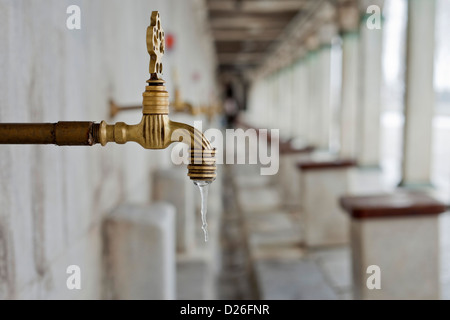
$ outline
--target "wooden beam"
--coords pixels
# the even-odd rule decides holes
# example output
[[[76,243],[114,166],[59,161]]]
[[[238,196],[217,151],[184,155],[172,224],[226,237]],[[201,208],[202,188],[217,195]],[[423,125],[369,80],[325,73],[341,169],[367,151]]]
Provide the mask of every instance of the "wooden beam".
[[[218,62],[221,64],[243,64],[256,63],[261,60],[264,56],[264,54],[260,53],[219,53],[218,56]]]
[[[258,41],[270,41],[275,39],[279,36],[283,29],[281,28],[277,28],[279,29],[255,30],[255,31],[243,29],[241,30],[229,30],[219,29],[213,30],[213,37],[216,41],[220,41],[224,42],[229,41],[243,41],[247,40]]]
[[[249,16],[238,15],[236,16],[211,18],[210,24],[213,29],[258,29],[263,30],[269,28],[278,28],[280,29],[286,26],[287,21],[284,20],[275,16],[271,19],[265,17]]]
[[[231,76],[237,76],[241,77],[245,74],[253,72],[257,67],[257,65],[239,66],[237,66],[239,67],[223,65],[225,66],[220,66],[219,71],[219,76],[221,80],[221,81],[228,82],[227,79]]]
[[[260,41],[256,42],[251,40],[245,41],[225,41],[227,42],[216,41],[215,44],[216,51],[219,53],[238,53],[240,52],[245,53],[250,53],[265,52],[269,46],[273,41],[264,41],[266,42]]]
[[[215,0],[208,2],[208,6],[209,10],[214,11],[232,11],[250,13],[270,13],[283,12],[298,11],[302,9],[305,5],[305,0],[271,0],[249,1],[242,1],[239,3],[234,0]]]
[[[298,47],[300,42],[304,42],[306,37],[312,30],[317,29],[316,23],[322,23],[316,19],[317,13],[327,0],[315,0],[306,2],[305,8],[294,17],[288,24],[277,39],[278,41],[271,46],[267,51],[266,56],[263,60],[260,67],[255,70],[255,74],[262,75],[266,75],[278,69],[279,65],[273,63],[278,61],[279,57],[278,52],[281,48],[292,45],[295,49]],[[292,59],[299,55],[293,54],[289,55]]]

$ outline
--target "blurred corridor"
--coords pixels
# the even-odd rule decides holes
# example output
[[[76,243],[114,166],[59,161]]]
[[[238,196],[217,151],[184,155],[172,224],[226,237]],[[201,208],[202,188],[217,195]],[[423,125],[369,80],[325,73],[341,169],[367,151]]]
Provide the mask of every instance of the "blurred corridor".
[[[0,0],[0,178],[0,299],[290,300],[450,299],[450,42],[448,38],[450,2],[446,0],[47,0]],[[13,124],[43,123],[51,131],[45,143],[63,146],[26,145]],[[63,126],[66,121],[88,121],[87,143],[57,143],[75,133]],[[207,186],[207,207],[203,209],[199,189],[192,181],[211,182],[216,164],[216,180]],[[184,135],[174,135],[175,123],[184,128],[196,127]],[[45,134],[34,130],[25,141],[39,141]],[[137,122],[143,137],[130,138]],[[161,22],[151,20],[153,10],[160,12]],[[206,243],[202,224],[210,234]],[[206,221],[200,213],[207,208]],[[200,153],[201,163],[193,163]],[[200,140],[200,150],[193,145]]]

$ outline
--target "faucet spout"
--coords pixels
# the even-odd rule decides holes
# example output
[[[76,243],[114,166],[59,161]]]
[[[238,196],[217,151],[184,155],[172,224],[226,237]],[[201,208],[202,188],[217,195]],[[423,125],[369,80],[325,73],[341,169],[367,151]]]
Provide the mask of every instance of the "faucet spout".
[[[216,151],[211,145],[210,141],[204,136],[202,132],[187,124],[171,121],[169,117],[169,95],[165,88],[163,80],[155,79],[150,79],[143,95],[143,116],[141,122],[135,125],[129,125],[120,121],[114,125],[110,125],[103,121],[100,125],[99,130],[99,142],[104,146],[111,141],[120,144],[124,144],[128,142],[136,142],[146,149],[165,149],[174,142],[181,142],[187,144],[190,148],[190,163],[188,166],[188,176],[193,180],[212,182],[216,177]]]
[[[209,150],[214,150],[210,142],[203,134],[203,133],[198,130],[190,125],[178,122],[169,121],[169,123],[171,132],[172,142],[183,142],[193,149],[201,149],[206,151]]]
[[[216,177],[216,149],[212,147],[210,141],[206,138],[202,132],[189,125],[182,123],[170,121],[171,142],[182,142],[186,144],[190,147],[190,163],[188,166],[188,175],[191,180],[198,181],[213,182]]]

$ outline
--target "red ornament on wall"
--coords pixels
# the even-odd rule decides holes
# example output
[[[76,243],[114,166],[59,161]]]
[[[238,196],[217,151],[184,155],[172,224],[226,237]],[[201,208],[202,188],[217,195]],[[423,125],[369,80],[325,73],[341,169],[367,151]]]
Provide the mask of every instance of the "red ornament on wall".
[[[171,33],[165,35],[165,44],[166,50],[171,51],[174,49],[175,43],[175,36]]]

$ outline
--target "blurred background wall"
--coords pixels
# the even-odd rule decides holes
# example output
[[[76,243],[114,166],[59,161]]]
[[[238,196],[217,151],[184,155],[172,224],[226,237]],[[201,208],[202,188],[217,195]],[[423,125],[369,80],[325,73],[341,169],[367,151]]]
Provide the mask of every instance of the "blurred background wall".
[[[140,0],[130,1],[110,0],[82,1],[50,0],[44,1],[0,0],[0,122],[110,121],[109,116],[109,99],[122,104],[140,104],[147,80],[149,58],[146,46],[146,32],[152,10],[160,10],[166,35],[172,34],[176,49],[168,52],[164,58],[164,74],[169,92],[173,94],[173,75],[175,68],[184,97],[198,104],[209,103],[216,93],[213,46],[209,39],[204,16],[198,1],[158,0]],[[149,203],[152,186],[149,176],[154,169],[170,165],[169,151],[146,151],[136,145],[129,144],[125,146],[59,148],[54,146],[2,146],[0,154],[0,298],[34,299],[101,298],[102,283],[101,260],[102,256],[101,221],[106,213],[122,202]],[[79,265],[83,272],[83,289],[70,291],[66,286],[66,268],[73,264]],[[81,7],[81,30],[70,30],[66,27],[67,7],[74,4]],[[140,113],[120,115],[116,120],[136,123],[140,121]]]

